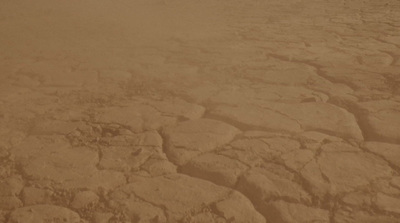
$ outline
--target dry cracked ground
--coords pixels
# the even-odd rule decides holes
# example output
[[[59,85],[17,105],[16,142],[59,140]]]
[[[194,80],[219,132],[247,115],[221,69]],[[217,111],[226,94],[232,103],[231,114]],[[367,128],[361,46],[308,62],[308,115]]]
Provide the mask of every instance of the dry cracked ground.
[[[0,5],[0,223],[283,223],[400,223],[400,2],[396,0],[232,0],[114,0],[64,0],[1,0]]]

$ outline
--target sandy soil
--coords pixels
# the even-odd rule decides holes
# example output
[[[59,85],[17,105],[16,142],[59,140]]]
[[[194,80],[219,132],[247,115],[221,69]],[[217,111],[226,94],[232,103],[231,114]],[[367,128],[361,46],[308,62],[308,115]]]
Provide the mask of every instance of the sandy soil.
[[[267,0],[113,0],[34,0],[2,0],[0,4],[0,223],[7,223],[237,223],[400,223],[400,2],[396,0]]]

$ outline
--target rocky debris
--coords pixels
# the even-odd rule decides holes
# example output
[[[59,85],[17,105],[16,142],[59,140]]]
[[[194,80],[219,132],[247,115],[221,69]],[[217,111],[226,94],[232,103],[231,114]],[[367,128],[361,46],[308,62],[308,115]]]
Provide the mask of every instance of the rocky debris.
[[[101,149],[102,153],[102,157],[98,166],[103,169],[109,169],[119,171],[129,171],[132,169],[138,168],[154,153],[151,148],[138,148],[138,149],[127,147],[105,147]]]
[[[53,205],[34,205],[32,206],[28,206],[14,210],[10,215],[8,223],[18,223],[20,222],[33,223],[60,222],[80,223],[80,219],[79,215],[75,212],[66,208]]]
[[[107,170],[100,170],[102,171],[97,171],[90,175],[78,177],[70,181],[64,182],[59,186],[60,188],[71,189],[86,189],[94,191],[110,191],[117,187],[126,183],[126,178],[124,174],[120,172]]]
[[[140,132],[152,130],[157,130],[164,126],[173,125],[180,118],[193,119],[197,119],[201,117],[205,111],[204,107],[186,102],[178,99],[171,99],[173,100],[136,102],[126,106],[101,108],[96,111],[95,121],[100,123],[117,124],[128,127],[132,132]]]
[[[231,159],[221,155],[211,154],[205,154],[194,158],[186,164],[180,168],[180,172],[195,177],[203,179],[208,180],[217,184],[229,187],[234,187],[236,183],[238,178],[248,167],[234,159]]]
[[[71,207],[75,209],[79,209],[84,208],[89,206],[87,205],[92,205],[96,204],[99,200],[99,196],[97,196],[97,194],[91,191],[83,191],[76,193],[70,205]]]
[[[162,133],[165,140],[165,152],[169,160],[178,165],[183,165],[191,159],[199,154],[212,151],[225,144],[229,143],[240,131],[236,128],[230,125],[220,121],[209,119],[197,119],[199,120],[185,121],[176,126],[165,128]]]
[[[80,70],[72,71],[68,65],[63,61],[51,60],[46,61],[41,61],[29,63],[18,71],[17,74],[26,76],[38,82],[43,86],[58,87],[77,87],[81,86],[86,83],[90,83],[97,79],[97,74],[94,72],[89,72]]]
[[[15,154],[17,161],[21,163],[21,167],[24,173],[29,177],[33,179],[39,179],[43,178],[50,179],[60,182],[69,180],[86,175],[89,175],[97,170],[95,166],[98,161],[98,154],[88,148],[72,148],[67,140],[63,137],[53,138],[46,138],[28,137],[26,140],[12,150],[13,154]]]
[[[142,170],[146,170],[150,174],[154,176],[160,175],[167,173],[172,173],[176,172],[176,166],[171,163],[167,158],[161,151],[161,148],[147,147],[142,147],[109,147],[102,149],[102,157],[99,163],[99,168],[104,169],[126,172],[134,172]]]
[[[5,218],[6,212],[4,211],[0,211],[0,221],[2,222],[6,222],[6,216]]]
[[[245,70],[247,78],[254,78],[254,79],[273,84],[294,85],[303,84],[307,83],[308,79],[313,76],[316,76],[315,69],[314,67],[305,64],[297,63],[293,63],[270,57],[268,61],[267,60],[264,66],[266,67],[261,67],[257,69],[249,69]]]
[[[246,105],[238,106],[224,105],[220,105],[211,111],[211,115],[215,116],[219,118],[224,119],[228,122],[234,123],[239,126],[243,126],[242,129],[251,130],[266,130],[270,131],[291,132],[299,132],[302,130],[301,126],[297,121],[290,118],[284,115],[269,109],[264,109],[254,105]]]
[[[18,196],[20,193],[23,187],[23,182],[21,176],[12,176],[7,178],[2,181],[0,181],[0,209],[7,210],[14,209],[23,206],[23,204],[21,200],[20,200]]]
[[[317,130],[331,135],[359,140],[363,139],[361,131],[353,115],[345,110],[336,106],[325,103],[305,103],[295,104],[273,103],[269,103],[261,105],[244,105],[235,107],[223,105],[219,106],[210,113],[213,115],[218,116],[249,127],[250,128],[263,129],[271,131],[280,131],[292,133]]]
[[[310,207],[300,204],[290,203],[283,201],[277,201],[273,202],[269,202],[264,207],[263,205],[262,210],[265,214],[265,216],[268,216],[267,220],[271,222],[282,223],[304,223],[309,222],[330,223],[329,212],[330,211],[317,208]]]
[[[204,107],[196,104],[192,104],[178,98],[171,98],[173,99],[169,99],[158,101],[150,101],[145,103],[147,103],[155,108],[159,111],[164,115],[169,116],[188,119],[191,120],[198,119],[202,117],[205,111]]]
[[[96,212],[95,214],[94,212],[93,221],[95,223],[107,223],[112,219],[113,215],[112,213],[104,213]]]
[[[265,219],[259,214],[254,212],[254,208],[252,203],[241,194],[237,192],[232,192],[229,197],[221,201],[215,203],[213,207],[217,213],[220,213],[221,217],[225,219],[227,223],[230,221],[245,222],[243,223],[250,222],[265,222]]]
[[[349,147],[351,151],[341,151],[323,150],[316,160],[309,163],[301,170],[301,174],[311,187],[314,194],[318,194],[322,196],[327,193],[334,195],[351,191],[359,187],[369,185],[369,183],[380,178],[388,177],[392,176],[393,172],[386,161],[376,156],[356,150],[358,149]]]
[[[140,133],[135,134],[117,125],[109,125],[101,127],[102,137],[99,141],[104,145],[109,146],[125,146],[144,147],[148,147],[161,148],[163,143],[163,139],[158,133],[157,131],[148,131]]]
[[[391,185],[392,185],[400,189],[400,176],[396,176],[392,178],[391,181]]]
[[[245,104],[252,104],[257,105],[264,104],[268,104],[268,102],[296,103],[305,102],[303,103],[314,102],[326,102],[328,98],[325,94],[307,89],[307,88],[296,86],[277,85],[269,84],[259,84],[250,89],[248,88],[235,88],[223,90],[208,99],[208,102],[216,105],[223,104],[234,105],[239,106]]]
[[[371,207],[372,203],[372,198],[371,194],[363,191],[358,191],[351,193],[347,194],[343,197],[341,201],[346,205],[356,207]]]
[[[355,119],[354,115],[343,109],[330,104],[324,103],[302,103],[297,105],[287,104],[272,104],[271,107],[272,109],[284,114],[300,123],[303,129],[310,131],[315,130],[335,136],[359,140],[364,140],[360,129]]]
[[[99,76],[99,80],[103,82],[112,82],[123,83],[129,81],[132,77],[132,73],[128,72],[129,71],[117,70],[103,70],[105,71],[101,71],[98,76]]]
[[[378,101],[375,101],[359,103],[356,108],[359,109],[360,117],[365,130],[364,130],[368,140],[375,141],[382,141],[396,143],[400,143],[400,137],[399,133],[400,125],[400,104],[394,101],[388,100],[382,100]]]
[[[143,0],[118,2],[99,0],[98,4],[86,1],[37,1],[10,1],[1,5],[0,18],[0,222],[143,223],[258,223],[400,223],[400,114],[400,85],[399,2],[394,0],[310,1],[289,0],[283,1],[232,0],[224,1]]]
[[[329,67],[323,68],[324,75],[333,81],[341,83],[345,83],[349,86],[356,89],[364,89],[362,88],[370,89],[374,89],[378,88],[385,89],[385,78],[380,74],[362,69],[352,68],[348,66],[343,66],[339,68]],[[369,59],[364,58],[365,63]]]
[[[257,154],[262,160],[266,161],[270,161],[277,160],[281,155],[300,149],[300,143],[296,141],[289,138],[283,137],[271,137],[269,138],[260,138],[240,139],[233,141],[230,145],[234,150],[245,151],[251,153]]]
[[[356,223],[360,222],[367,223],[373,223],[377,222],[382,223],[398,223],[399,221],[397,217],[392,216],[388,216],[380,214],[373,213],[369,213],[365,211],[352,211],[340,210],[335,214],[334,219],[334,221],[338,223]]]
[[[129,213],[133,213],[134,219],[143,215],[144,219],[157,219],[161,222],[165,222],[165,218],[169,222],[180,221],[184,219],[189,219],[205,210],[203,208],[210,208],[214,215],[222,218],[227,217],[231,219],[245,219],[245,222],[265,222],[265,219],[258,213],[254,209],[253,205],[242,195],[224,187],[217,186],[209,182],[179,174],[169,175],[147,179],[141,179],[120,188],[111,194],[111,200],[114,206],[118,207],[121,206]],[[233,212],[226,207],[234,206],[238,205],[242,211],[238,212]],[[214,204],[219,211],[213,211]]]
[[[399,198],[395,198],[391,196],[383,194],[384,193],[378,193],[374,199],[374,204],[378,209],[383,211],[390,212],[397,214],[400,214],[400,200]]]
[[[295,176],[284,168],[280,166],[276,165],[269,165],[262,168],[255,168],[250,170],[241,176],[237,184],[237,189],[247,196],[254,202],[258,205],[262,205],[266,202],[280,198],[290,201],[297,202],[301,202],[310,203],[311,199],[310,195],[298,184],[294,182],[295,180]]]
[[[1,209],[6,210],[11,210],[17,208],[24,206],[23,205],[22,201],[17,197],[15,196],[1,196],[0,207]]]
[[[52,200],[53,193],[51,190],[47,189],[38,188],[32,187],[25,187],[22,192],[22,200],[25,206],[27,206],[39,204],[51,204]]]
[[[176,173],[176,166],[169,161],[163,151],[163,141],[160,135],[155,131],[147,131],[147,132],[136,134],[130,133],[126,135],[122,135],[118,132],[116,136],[111,135],[108,137],[100,139],[104,145],[100,145],[101,158],[97,166],[98,168],[108,170],[120,171],[126,173],[134,172],[138,174],[150,176],[157,176],[167,174]],[[119,130],[113,130],[110,132],[115,132]]]
[[[29,137],[16,147],[12,151],[16,158],[16,160],[19,164],[23,173],[29,180],[42,181],[50,180],[67,188],[88,188],[96,190],[100,188],[109,189],[119,185],[125,181],[125,177],[121,173],[104,170],[98,170],[96,166],[99,160],[98,153],[87,147],[72,147],[64,137],[60,136],[58,137],[45,137],[41,138],[35,137]]]
[[[375,142],[365,142],[363,146],[365,149],[384,158],[386,160],[392,165],[398,168],[400,168],[400,145],[387,143]]]
[[[125,210],[126,208],[126,213],[127,217],[133,221],[140,222],[161,222],[159,223],[167,222],[167,219],[164,213],[162,208],[156,207],[148,203],[137,201],[125,201],[127,202],[123,202],[124,208]]]
[[[297,137],[297,138],[304,147],[313,151],[317,151],[323,144],[331,142],[341,142],[344,140],[343,139],[329,135],[316,131],[305,131],[307,132],[300,133]]]
[[[84,125],[82,122],[69,122],[57,120],[40,120],[42,121],[38,121],[34,124],[33,128],[30,129],[30,134],[33,135],[50,135],[55,134],[62,135],[66,135],[72,132],[78,128]]]
[[[148,130],[155,130],[165,125],[171,125],[176,122],[176,118],[168,116],[164,116],[161,114],[154,108],[150,106],[138,103],[125,107],[112,107],[102,108],[98,110],[95,118],[96,122],[100,123],[113,124],[118,124],[123,126],[127,126],[131,131],[136,132],[142,132]]]
[[[233,141],[228,147],[218,150],[217,153],[239,161],[251,167],[259,166],[264,163],[273,162],[281,164],[292,170],[299,170],[306,164],[314,158],[315,152],[313,148],[312,149],[302,148],[301,143],[287,136],[275,136],[261,135],[255,138],[249,137],[241,138]]]
[[[312,151],[304,149],[300,149],[285,154],[281,156],[282,162],[285,166],[293,170],[299,171],[300,170],[307,164],[312,161],[315,155]]]

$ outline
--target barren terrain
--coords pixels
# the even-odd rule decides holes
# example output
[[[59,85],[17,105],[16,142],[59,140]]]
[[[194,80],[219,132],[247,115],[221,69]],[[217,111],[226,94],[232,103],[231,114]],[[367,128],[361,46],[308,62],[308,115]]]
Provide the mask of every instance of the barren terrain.
[[[0,223],[304,223],[400,223],[400,2],[396,0],[204,0],[200,1],[190,0],[0,0]]]

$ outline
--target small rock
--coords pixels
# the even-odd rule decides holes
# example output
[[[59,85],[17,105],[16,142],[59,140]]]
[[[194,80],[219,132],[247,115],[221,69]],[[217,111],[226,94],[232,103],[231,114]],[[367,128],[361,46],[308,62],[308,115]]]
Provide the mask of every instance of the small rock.
[[[390,100],[385,100],[377,101],[376,100],[369,102],[359,103],[358,106],[361,111],[363,111],[361,116],[359,117],[361,122],[366,126],[364,134],[371,140],[382,141],[394,143],[400,143],[400,107],[400,103],[395,102]]]
[[[26,205],[43,204],[50,203],[53,192],[47,189],[43,189],[31,187],[25,187],[22,192],[22,197],[25,207]]]
[[[283,155],[281,157],[284,164],[286,166],[291,169],[299,171],[300,169],[314,158],[314,154],[312,151],[304,149],[299,149]]]
[[[249,223],[260,222],[265,222],[265,218],[259,213],[254,211],[254,207],[252,203],[248,200],[243,197],[240,193],[234,191],[231,196],[226,199],[215,204],[215,207],[222,216],[226,219],[234,219],[234,222]],[[241,204],[240,206],[236,204]]]
[[[355,193],[346,194],[348,195],[344,196],[342,200],[345,204],[355,206],[359,206],[359,207],[367,205],[367,206],[371,205],[371,198],[368,194],[361,192],[353,192]]]
[[[0,196],[3,195],[13,195],[11,196],[17,195],[20,193],[24,185],[22,178],[18,175],[14,175],[7,178],[6,178],[4,182],[0,183]]]
[[[8,223],[36,223],[57,222],[80,223],[80,217],[77,213],[70,210],[66,208],[53,205],[35,205],[33,206],[29,206],[17,209],[13,211],[10,215]]]
[[[327,149],[327,151],[322,151],[317,160],[310,162],[301,170],[301,174],[303,177],[311,187],[311,189],[315,195],[322,197],[327,193],[334,195],[345,192],[349,192],[360,186],[365,186],[380,178],[392,176],[393,171],[387,163],[387,162],[377,156],[368,153],[351,151],[352,148],[344,148],[344,151],[334,151],[341,148],[333,146],[337,149]],[[346,151],[350,149],[350,152]]]
[[[64,135],[68,134],[72,132],[79,127],[83,123],[79,122],[70,122],[55,120],[45,120],[41,121],[38,121],[30,131],[31,135],[46,135],[57,134]]]
[[[102,213],[96,212],[95,214],[94,212],[93,221],[95,223],[109,223],[109,221],[113,216],[113,214],[111,213]]]
[[[339,210],[335,213],[334,218],[334,222],[341,223],[399,223],[399,219],[393,216],[389,216],[381,215],[374,213],[373,214],[363,211],[352,211],[352,212],[341,210]]]
[[[293,182],[293,175],[289,172],[287,172],[284,168],[274,165],[270,169],[258,168],[254,168],[244,174],[239,179],[237,186],[238,190],[239,190],[253,201],[257,203],[262,203],[267,200],[273,199],[277,197],[284,197],[291,200],[299,202],[310,202],[311,198],[308,193],[301,188],[301,186]],[[275,173],[271,171],[279,171],[282,173]]]
[[[6,223],[6,212],[1,210],[0,211],[0,222],[4,223],[5,221]]]
[[[313,102],[317,102],[316,98],[314,97],[308,97],[310,98],[305,98],[301,100],[302,103]]]
[[[135,222],[141,223],[154,222],[161,223],[165,223],[167,222],[166,217],[161,208],[157,207],[147,203],[141,202],[129,201],[125,203],[127,211],[127,215],[132,219],[133,219],[137,220]]]
[[[78,192],[75,196],[71,204],[71,207],[75,209],[79,209],[87,207],[88,205],[97,203],[99,201],[99,197],[94,192],[90,191],[81,191],[83,192]]]
[[[174,163],[178,165],[183,165],[198,154],[211,151],[231,141],[240,131],[235,127],[220,121],[209,119],[198,119],[183,122],[176,126],[164,129],[163,133],[166,139],[166,153],[169,159]]]
[[[400,214],[400,199],[392,197],[389,196],[382,193],[378,193],[375,198],[374,201],[375,206],[381,210],[398,214]]]
[[[173,174],[159,177],[149,178],[143,178],[119,188],[110,194],[114,203],[118,206],[122,205],[129,212],[145,219],[153,220],[155,218],[154,213],[160,213],[158,220],[163,223],[164,212],[168,222],[180,222],[186,215],[192,211],[198,212],[205,204],[210,204],[228,199],[234,192],[228,188],[219,186],[207,181],[180,174]],[[227,206],[233,205],[237,205],[237,210],[241,210],[244,212],[236,212],[228,210],[221,205],[221,209],[227,214],[232,214],[235,219],[239,219],[239,216],[246,212],[248,216],[256,216],[257,213],[253,207],[249,206],[250,202],[248,199],[239,193],[236,193],[236,198],[232,198],[232,202],[227,200]],[[156,212],[139,212],[144,209],[149,210],[160,210]],[[138,201],[138,197],[147,202],[143,203]],[[253,221],[263,223],[262,218],[255,218],[255,220],[260,219],[260,221]],[[158,207],[165,207],[164,211]],[[152,221],[143,221],[147,223]],[[146,204],[148,201],[151,205]]]
[[[17,208],[24,206],[23,205],[22,201],[15,196],[1,196],[0,199],[0,209],[7,210],[11,210]]]
[[[396,168],[400,168],[400,145],[378,142],[367,142],[364,144],[364,148],[371,152],[381,156],[388,160],[392,165],[398,167]]]
[[[269,222],[280,223],[308,223],[312,222],[325,223],[330,223],[329,215],[329,211],[317,208],[310,207],[300,204],[295,204],[289,203],[282,201],[275,202],[271,202],[261,209],[265,210],[263,212],[268,218]]]
[[[221,155],[209,154],[205,154],[191,160],[184,166],[182,166],[181,171],[191,176],[200,178],[211,181],[217,184],[225,186],[232,187],[236,184],[237,177],[244,172],[248,167],[236,160],[231,159]]]

